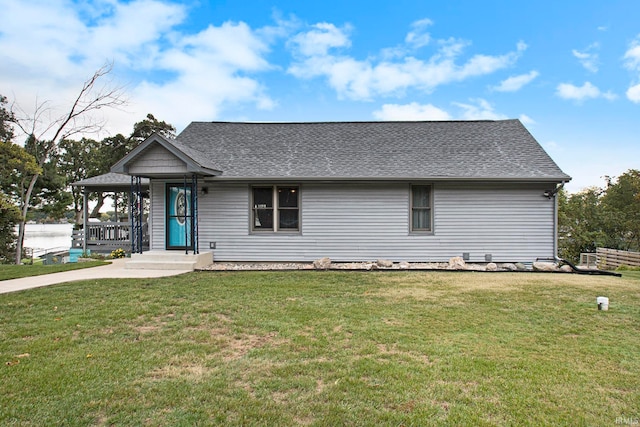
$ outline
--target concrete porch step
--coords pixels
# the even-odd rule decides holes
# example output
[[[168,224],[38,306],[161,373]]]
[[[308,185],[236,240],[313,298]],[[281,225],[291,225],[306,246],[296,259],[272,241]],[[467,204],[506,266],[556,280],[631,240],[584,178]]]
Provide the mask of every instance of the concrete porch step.
[[[142,269],[165,270],[193,270],[210,265],[213,261],[213,252],[204,252],[197,254],[186,254],[180,251],[149,251],[141,254],[132,254],[131,258],[125,264],[125,269]]]

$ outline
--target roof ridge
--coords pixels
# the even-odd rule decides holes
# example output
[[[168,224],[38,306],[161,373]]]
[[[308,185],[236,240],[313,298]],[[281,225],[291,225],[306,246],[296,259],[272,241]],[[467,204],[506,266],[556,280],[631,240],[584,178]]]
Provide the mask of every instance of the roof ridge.
[[[281,124],[359,124],[384,124],[407,123],[417,124],[428,123],[494,123],[520,121],[516,118],[506,119],[492,120],[488,119],[476,120],[414,120],[384,121],[375,120],[367,121],[366,120],[360,121],[193,121],[189,124],[247,124],[251,125],[258,124],[276,125]]]

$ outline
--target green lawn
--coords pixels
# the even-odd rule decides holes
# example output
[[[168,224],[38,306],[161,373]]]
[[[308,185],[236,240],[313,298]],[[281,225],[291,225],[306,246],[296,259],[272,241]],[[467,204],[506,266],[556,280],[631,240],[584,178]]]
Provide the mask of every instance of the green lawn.
[[[110,264],[108,262],[100,261],[88,261],[90,262],[75,263],[44,265],[40,264],[28,265],[6,265],[0,264],[0,281],[4,280],[27,277],[67,271]]]
[[[617,421],[640,419],[640,281],[638,276],[613,277],[551,274],[418,272],[391,273],[329,272],[292,272],[194,273],[175,277],[135,280],[94,280],[0,295],[0,425],[61,425],[70,426],[317,425],[615,425]],[[610,311],[597,311],[596,296],[609,296]]]

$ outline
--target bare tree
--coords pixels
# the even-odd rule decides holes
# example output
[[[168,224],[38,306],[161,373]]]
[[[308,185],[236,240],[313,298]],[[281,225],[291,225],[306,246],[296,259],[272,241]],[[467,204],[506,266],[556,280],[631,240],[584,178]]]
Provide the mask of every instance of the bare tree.
[[[41,168],[51,155],[57,152],[59,142],[74,135],[98,132],[104,127],[104,122],[96,120],[91,114],[103,108],[117,108],[126,104],[122,88],[113,88],[108,85],[97,87],[101,80],[112,71],[112,64],[107,64],[99,69],[88,79],[84,83],[77,96],[70,106],[66,113],[58,117],[52,118],[52,111],[49,100],[41,103],[37,101],[33,115],[27,115],[21,108],[16,114],[18,126],[28,137],[33,143],[33,154]],[[41,174],[34,174],[31,178],[25,192],[21,195],[20,200],[21,219],[18,225],[18,235],[15,259],[16,264],[20,264],[23,247],[26,218],[30,207],[33,190]]]

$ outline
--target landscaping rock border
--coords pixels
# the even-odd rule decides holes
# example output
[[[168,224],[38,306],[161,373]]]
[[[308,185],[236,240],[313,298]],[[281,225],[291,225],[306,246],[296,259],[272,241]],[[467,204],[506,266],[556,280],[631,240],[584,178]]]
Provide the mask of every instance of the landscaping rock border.
[[[484,264],[474,263],[467,263],[460,257],[454,257],[448,262],[395,262],[381,259],[369,262],[334,262],[325,257],[311,262],[216,262],[199,270],[210,271],[260,271],[283,270],[350,270],[361,271],[384,270],[400,271],[411,270],[433,270],[493,272],[520,271],[535,271],[521,263],[488,263]],[[555,272],[566,271],[560,269],[554,264],[557,268],[550,270]]]

